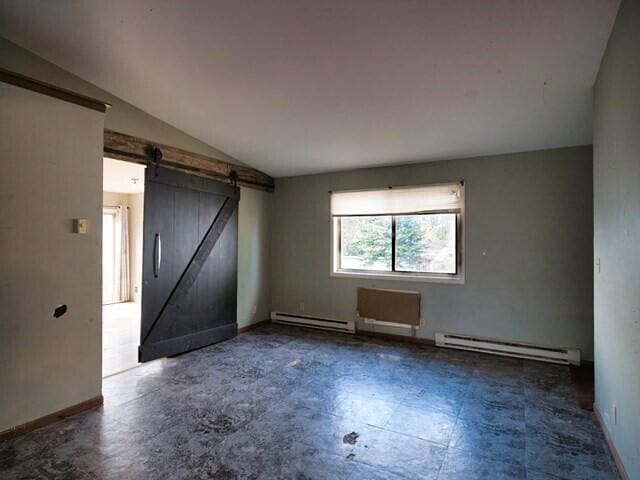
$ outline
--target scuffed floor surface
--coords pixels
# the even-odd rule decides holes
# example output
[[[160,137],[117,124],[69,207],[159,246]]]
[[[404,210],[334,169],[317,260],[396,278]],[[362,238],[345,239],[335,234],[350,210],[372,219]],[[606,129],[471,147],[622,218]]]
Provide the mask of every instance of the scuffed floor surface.
[[[119,479],[383,479],[555,479],[618,479],[614,464],[591,413],[577,409],[568,368],[478,354],[269,325],[220,344],[174,358],[153,362],[104,380],[105,408],[72,417],[14,440],[0,443],[0,478]]]

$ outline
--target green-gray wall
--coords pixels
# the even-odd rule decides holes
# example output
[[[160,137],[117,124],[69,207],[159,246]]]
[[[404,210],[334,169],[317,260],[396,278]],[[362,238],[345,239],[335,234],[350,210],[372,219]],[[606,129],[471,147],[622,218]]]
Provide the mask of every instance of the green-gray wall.
[[[103,100],[112,104],[105,117],[105,128],[152,140],[230,162],[240,164],[240,162],[218,150],[192,137],[126,102],[0,37],[0,67],[54,84],[70,90]],[[269,272],[269,255],[264,251],[270,237],[268,217],[272,194],[241,187],[241,199],[239,209],[238,297],[238,322],[241,327],[267,318],[270,307]]]
[[[600,271],[595,274],[594,290],[596,393],[596,402],[630,479],[640,478],[640,339],[640,3],[635,0],[623,0],[599,72],[594,93],[594,252],[601,262]],[[614,404],[617,408],[618,421],[614,424],[613,411]]]
[[[587,360],[592,358],[593,339],[592,214],[592,150],[590,146],[514,154],[277,179],[273,205],[272,250],[272,309],[278,311],[299,313],[301,302],[307,314],[344,319],[355,319],[356,288],[360,286],[416,290],[422,293],[422,314],[425,322],[416,335],[433,339],[435,331],[447,331],[562,346],[579,347]],[[330,277],[330,190],[448,182],[465,179],[466,202],[465,249],[466,280],[464,285]],[[403,333],[404,329],[384,329],[388,333]]]

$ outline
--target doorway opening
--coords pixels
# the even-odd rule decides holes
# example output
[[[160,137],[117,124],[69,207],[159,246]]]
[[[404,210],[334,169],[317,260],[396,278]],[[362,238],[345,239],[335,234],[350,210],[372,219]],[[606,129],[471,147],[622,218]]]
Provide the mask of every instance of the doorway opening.
[[[145,166],[107,158],[103,159],[103,204],[102,295],[102,373],[104,377],[132,368],[138,364],[138,349],[140,338],[141,310],[144,200]]]

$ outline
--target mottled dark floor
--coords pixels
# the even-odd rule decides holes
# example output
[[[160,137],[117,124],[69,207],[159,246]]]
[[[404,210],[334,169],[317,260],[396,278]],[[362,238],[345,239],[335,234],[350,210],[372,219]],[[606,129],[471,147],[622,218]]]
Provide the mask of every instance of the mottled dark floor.
[[[275,326],[267,326],[224,343],[175,358],[153,362],[104,380],[105,408],[70,418],[0,445],[0,478],[217,479],[501,479],[618,479],[603,436],[590,412],[577,409],[568,367],[328,333]]]

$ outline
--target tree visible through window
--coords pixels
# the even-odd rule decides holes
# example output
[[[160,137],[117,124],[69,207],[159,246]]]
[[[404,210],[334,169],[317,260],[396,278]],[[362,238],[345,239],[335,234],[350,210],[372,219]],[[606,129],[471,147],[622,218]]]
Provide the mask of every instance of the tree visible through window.
[[[391,271],[392,267],[392,216],[363,216],[361,217],[341,217],[341,268],[386,271]]]
[[[456,214],[444,214],[414,215],[396,217],[396,254],[395,270],[399,271],[456,274]]]
[[[404,272],[450,274],[457,274],[456,245],[456,223],[457,215],[453,213],[426,214],[387,216],[344,216],[339,218],[340,238],[340,269],[388,272]]]

